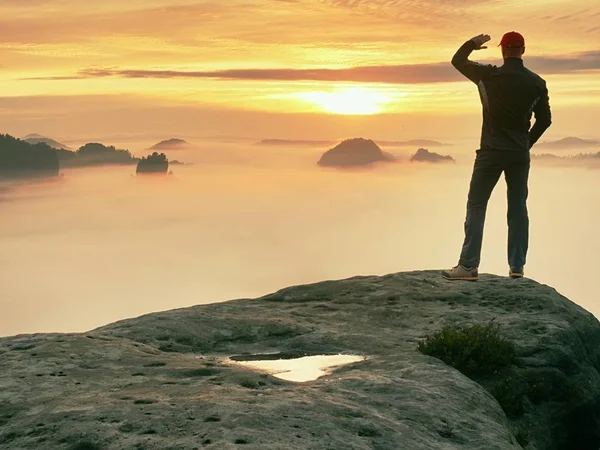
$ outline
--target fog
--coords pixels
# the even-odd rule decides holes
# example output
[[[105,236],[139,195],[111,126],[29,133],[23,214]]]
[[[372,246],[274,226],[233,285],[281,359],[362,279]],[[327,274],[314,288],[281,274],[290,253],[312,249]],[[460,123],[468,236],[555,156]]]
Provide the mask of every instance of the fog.
[[[144,179],[134,176],[135,166],[64,170],[59,180],[45,183],[2,186],[0,199],[0,337],[22,333],[83,331],[125,318],[157,311],[234,299],[256,297],[290,285],[362,275],[450,267],[456,263],[462,240],[467,190],[474,153],[464,150],[456,164],[444,165],[397,163],[369,170],[343,171],[321,169],[315,164],[323,149],[297,148],[266,148],[250,145],[210,143],[191,150],[170,153],[168,157],[195,163],[188,166],[173,166],[174,177]],[[600,218],[600,180],[598,169],[553,167],[534,161],[530,181],[531,242],[526,275],[554,288],[600,318],[599,287],[596,282]],[[481,272],[507,275],[505,183],[502,179],[495,191],[488,210]],[[457,155],[452,147],[434,150]],[[404,158],[410,149],[392,151]]]

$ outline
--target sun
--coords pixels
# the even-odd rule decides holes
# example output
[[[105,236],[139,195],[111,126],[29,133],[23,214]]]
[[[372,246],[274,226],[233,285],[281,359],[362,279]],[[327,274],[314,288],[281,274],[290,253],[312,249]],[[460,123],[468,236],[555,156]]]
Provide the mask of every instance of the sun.
[[[294,96],[301,100],[306,101],[315,105],[324,111],[334,114],[359,115],[370,115],[379,113],[384,110],[384,106],[392,100],[391,94],[373,89],[356,87],[357,88],[341,88],[331,91],[314,91],[299,93]]]

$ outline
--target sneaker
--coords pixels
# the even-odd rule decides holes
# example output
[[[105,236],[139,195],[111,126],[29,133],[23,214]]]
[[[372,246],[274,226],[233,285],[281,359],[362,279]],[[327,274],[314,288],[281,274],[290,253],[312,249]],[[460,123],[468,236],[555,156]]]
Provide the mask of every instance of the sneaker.
[[[509,276],[512,278],[523,278],[524,276],[524,270],[521,266],[521,268],[515,268],[511,267],[509,272]]]
[[[442,276],[446,279],[451,280],[455,280],[478,281],[478,267],[468,268],[463,266],[459,264],[451,269],[442,271]]]

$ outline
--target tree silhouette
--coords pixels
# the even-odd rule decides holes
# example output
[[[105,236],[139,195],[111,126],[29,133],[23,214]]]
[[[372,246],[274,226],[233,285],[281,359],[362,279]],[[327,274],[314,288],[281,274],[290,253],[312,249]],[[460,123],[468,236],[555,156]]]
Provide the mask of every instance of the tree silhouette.
[[[87,143],[76,151],[74,157],[69,165],[74,165],[78,166],[87,165],[118,164],[132,164],[137,161],[128,150],[118,149],[113,146],[106,146],[100,143]],[[67,159],[66,163],[69,163]]]
[[[59,163],[57,155],[54,149],[44,143],[30,144],[12,136],[0,134],[0,177],[6,178],[41,177],[57,176],[59,172]]]
[[[140,174],[149,173],[167,173],[169,164],[166,155],[162,153],[153,152],[152,154],[146,157],[142,157],[138,163],[136,173]]]

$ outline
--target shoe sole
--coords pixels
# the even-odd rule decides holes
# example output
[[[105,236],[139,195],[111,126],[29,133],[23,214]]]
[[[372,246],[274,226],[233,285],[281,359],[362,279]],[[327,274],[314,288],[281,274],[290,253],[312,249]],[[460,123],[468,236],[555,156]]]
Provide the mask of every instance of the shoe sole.
[[[524,276],[524,274],[509,274],[510,278],[516,279],[519,278],[523,278]]]
[[[452,277],[444,275],[442,275],[443,278],[450,281],[478,281],[478,277]]]

